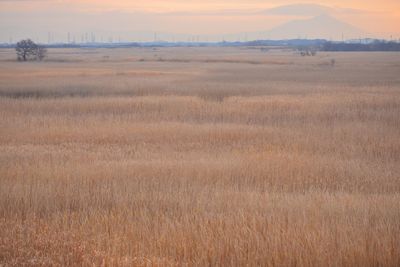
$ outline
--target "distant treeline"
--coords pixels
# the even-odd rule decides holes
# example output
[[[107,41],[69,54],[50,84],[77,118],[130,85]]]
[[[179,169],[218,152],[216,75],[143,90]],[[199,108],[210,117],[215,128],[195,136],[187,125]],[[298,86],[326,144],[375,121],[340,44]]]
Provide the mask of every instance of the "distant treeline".
[[[50,48],[110,48],[157,47],[263,47],[269,49],[266,47],[291,48],[299,50],[326,51],[400,51],[400,42],[386,41],[367,38],[368,39],[353,40],[342,42],[334,42],[321,39],[301,39],[279,40],[258,40],[246,42],[232,42],[228,41],[216,42],[168,42],[164,41],[148,42],[134,42],[102,43],[64,43],[42,44],[43,47]],[[15,44],[0,43],[0,48],[15,48]]]
[[[289,47],[298,47],[321,46],[328,41],[321,39],[289,39],[287,40],[258,40],[242,43],[236,43],[240,46],[272,46]]]
[[[370,43],[356,43],[334,42],[326,42],[321,46],[321,50],[324,51],[400,51],[400,43],[396,42],[388,41],[379,41],[377,40]]]

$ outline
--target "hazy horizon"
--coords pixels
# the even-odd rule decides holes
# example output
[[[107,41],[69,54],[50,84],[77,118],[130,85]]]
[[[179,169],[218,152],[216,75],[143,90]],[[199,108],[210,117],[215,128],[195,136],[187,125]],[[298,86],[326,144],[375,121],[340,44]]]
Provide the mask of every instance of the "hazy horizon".
[[[178,0],[166,1],[126,1],[122,0],[110,2],[91,0],[0,0],[0,42],[14,42],[23,38],[30,38],[39,42],[77,42],[94,41],[101,42],[152,41],[156,40],[175,41],[238,41],[260,39],[321,38],[336,40],[358,38],[369,38],[400,39],[399,18],[400,2],[391,0],[377,1],[322,1],[303,2],[295,1],[260,1],[256,0],[246,1],[241,0],[229,1],[224,0],[212,1],[184,1]]]

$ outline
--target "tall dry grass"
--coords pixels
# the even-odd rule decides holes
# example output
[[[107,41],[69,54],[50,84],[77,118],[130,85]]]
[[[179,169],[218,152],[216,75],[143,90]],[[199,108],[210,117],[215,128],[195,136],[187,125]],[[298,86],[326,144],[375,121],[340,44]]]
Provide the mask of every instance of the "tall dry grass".
[[[19,64],[8,61],[9,53],[2,54],[0,69],[0,251],[0,265],[11,266],[245,266],[400,266],[400,99],[399,54],[322,54],[312,59],[304,59],[287,53],[208,49],[129,50],[96,51],[82,57],[81,50],[54,50],[48,62]],[[260,55],[270,57],[262,64],[247,64],[246,60],[259,60]],[[327,67],[323,62],[332,57],[338,59],[335,68]],[[171,60],[151,61],[160,56]],[[112,52],[106,61],[102,55]],[[75,52],[81,61],[74,61]]]

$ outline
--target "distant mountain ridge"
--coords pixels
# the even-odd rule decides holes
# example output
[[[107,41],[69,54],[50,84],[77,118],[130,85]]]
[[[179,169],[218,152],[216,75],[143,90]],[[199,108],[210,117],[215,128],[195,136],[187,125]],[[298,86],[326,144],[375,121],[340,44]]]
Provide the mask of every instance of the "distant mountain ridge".
[[[296,4],[279,6],[277,7],[268,9],[262,12],[263,14],[272,15],[276,15],[297,16],[317,16],[326,14],[330,14],[336,11],[335,10],[335,9],[327,6],[316,4],[309,4],[303,3],[301,4]]]
[[[273,39],[300,38],[318,38],[338,40],[356,38],[363,36],[365,32],[347,23],[341,21],[327,14],[323,14],[309,19],[295,20],[285,23],[268,31],[264,33],[268,35]]]

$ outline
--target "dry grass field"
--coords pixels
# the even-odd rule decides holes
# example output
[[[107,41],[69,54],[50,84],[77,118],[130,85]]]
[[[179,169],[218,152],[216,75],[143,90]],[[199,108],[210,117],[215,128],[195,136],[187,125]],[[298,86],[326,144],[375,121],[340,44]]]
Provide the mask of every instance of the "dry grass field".
[[[13,50],[0,50],[0,266],[400,266],[400,53],[320,53],[315,57],[302,57],[290,51],[231,48],[137,48],[131,49],[50,49],[46,62],[17,63]]]

